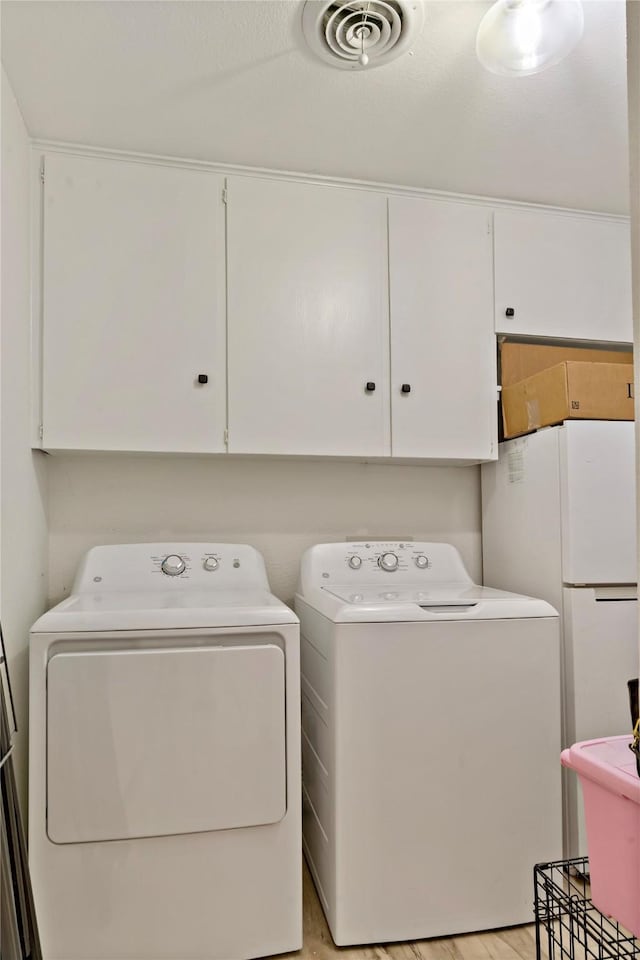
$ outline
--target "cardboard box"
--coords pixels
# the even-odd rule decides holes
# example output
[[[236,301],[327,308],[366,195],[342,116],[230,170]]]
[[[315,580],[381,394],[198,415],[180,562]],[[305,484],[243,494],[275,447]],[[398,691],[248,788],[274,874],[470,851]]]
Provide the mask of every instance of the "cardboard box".
[[[580,346],[566,346],[546,345],[533,343],[501,342],[500,347],[500,365],[501,373],[500,382],[504,388],[564,361],[576,361],[618,363],[632,363],[633,355],[630,349],[613,348],[609,349],[598,349]]]
[[[504,437],[509,438],[530,432],[541,427],[560,423],[568,419],[634,420],[633,365],[626,362],[589,362],[568,360],[538,372],[516,383],[502,387],[502,402]]]

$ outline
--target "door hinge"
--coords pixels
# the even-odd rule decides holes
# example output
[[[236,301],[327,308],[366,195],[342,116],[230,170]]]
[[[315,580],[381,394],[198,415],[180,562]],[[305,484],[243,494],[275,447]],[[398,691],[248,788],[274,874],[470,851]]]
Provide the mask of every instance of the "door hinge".
[[[222,190],[222,201],[225,206],[228,202],[228,191],[226,185]]]
[[[229,442],[229,433],[228,429],[224,429],[224,443],[228,448]]]
[[[42,184],[46,183],[45,182],[45,176],[44,165],[42,165],[40,171],[40,179]]]
[[[43,441],[44,429],[42,422],[39,426],[38,433],[40,441]]]

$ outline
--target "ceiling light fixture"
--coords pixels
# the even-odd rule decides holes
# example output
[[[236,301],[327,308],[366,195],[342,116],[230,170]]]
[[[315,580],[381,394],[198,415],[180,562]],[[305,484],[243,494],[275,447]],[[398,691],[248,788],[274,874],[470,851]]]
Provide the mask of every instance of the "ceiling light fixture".
[[[506,76],[526,76],[538,73],[558,63],[572,51],[582,36],[584,21],[583,9],[580,0],[497,0],[484,16],[479,27],[476,42],[476,52],[479,60],[486,69],[496,74]]]

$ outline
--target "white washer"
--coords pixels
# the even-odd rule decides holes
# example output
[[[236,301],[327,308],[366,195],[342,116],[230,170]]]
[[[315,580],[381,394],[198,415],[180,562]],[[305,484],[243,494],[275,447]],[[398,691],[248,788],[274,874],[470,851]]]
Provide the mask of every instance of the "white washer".
[[[454,547],[438,543],[328,543],[311,548],[303,557],[296,609],[301,621],[303,792],[303,845],[334,939],[338,945],[426,938],[533,921],[533,864],[562,856],[559,634],[557,613],[545,602],[474,585]]]
[[[235,960],[297,950],[302,942],[299,779],[299,626],[292,611],[271,595],[262,556],[250,546],[228,544],[158,543],[96,547],[85,556],[70,597],[40,618],[32,628],[30,647],[30,865],[45,960],[192,960]]]

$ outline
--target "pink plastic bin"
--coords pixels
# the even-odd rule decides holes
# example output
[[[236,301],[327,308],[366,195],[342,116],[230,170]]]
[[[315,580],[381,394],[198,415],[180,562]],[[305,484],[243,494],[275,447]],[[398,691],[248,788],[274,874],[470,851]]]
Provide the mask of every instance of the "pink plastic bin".
[[[637,774],[634,754],[629,750],[630,736],[580,742],[562,752],[561,759],[563,765],[576,771],[580,778],[583,792],[593,904],[603,913],[614,918],[625,928],[636,936],[640,936],[640,779]]]

